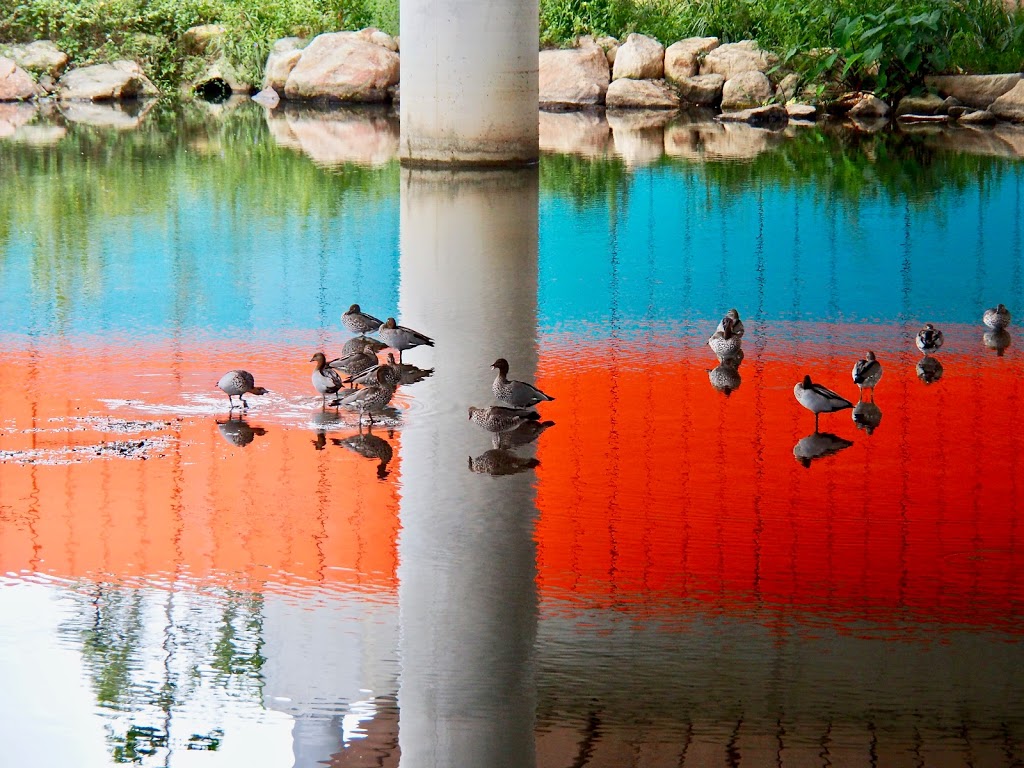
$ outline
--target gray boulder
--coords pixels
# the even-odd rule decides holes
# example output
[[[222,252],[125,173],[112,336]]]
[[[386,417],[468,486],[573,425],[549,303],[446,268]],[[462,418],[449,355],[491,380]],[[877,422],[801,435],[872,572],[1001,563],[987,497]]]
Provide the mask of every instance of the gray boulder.
[[[0,56],[0,102],[23,101],[43,95],[44,91],[24,69],[17,65],[13,59]]]
[[[935,94],[928,94],[921,96],[907,96],[902,98],[896,108],[896,117],[903,117],[904,115],[929,116],[944,114],[947,104],[943,98]]]
[[[691,77],[684,77],[675,81],[675,85],[683,102],[701,106],[716,106],[720,104],[722,97],[723,87],[726,82],[724,76],[717,74],[699,75]]]
[[[120,60],[107,64],[99,64],[70,70],[61,77],[58,83],[58,95],[61,100],[107,101],[157,96],[159,92],[135,61]]]
[[[586,42],[580,48],[541,51],[539,55],[539,101],[541,107],[582,106],[596,106],[604,103],[610,80],[609,67],[604,49],[595,44]]]
[[[692,37],[674,43],[665,50],[664,59],[665,78],[672,81],[678,82],[686,78],[691,78],[699,74],[700,66],[700,57],[721,45],[718,37]]]
[[[788,121],[787,110],[783,106],[776,104],[771,104],[749,109],[721,113],[717,118],[722,122],[741,122],[753,125],[783,124]]]
[[[701,74],[721,74],[728,80],[743,72],[753,71],[766,72],[777,63],[778,59],[775,55],[762,50],[755,41],[748,40],[735,43],[721,45],[709,52],[701,64],[700,70]]]
[[[762,105],[773,97],[773,90],[770,82],[765,74],[759,71],[746,71],[726,80],[723,87],[722,98],[722,109],[726,111],[733,110],[740,110]]]
[[[625,42],[618,48],[612,73],[612,81],[624,78],[643,80],[652,80],[661,79],[664,74],[664,47],[659,41],[644,35],[633,33],[628,36]]]
[[[1015,122],[1024,122],[1024,80],[1020,80],[1014,87],[996,99],[989,108],[990,112],[998,118]]]
[[[980,75],[950,75],[925,77],[925,83],[928,87],[933,88],[943,97],[953,96],[964,105],[978,109],[986,109],[998,98],[1012,89],[1023,78],[1020,72],[1010,74]]]
[[[399,81],[399,56],[394,50],[374,42],[370,42],[364,31],[320,34],[310,42],[291,71],[284,86],[284,94],[287,99],[313,99],[348,102],[380,102],[388,100],[388,89]]]
[[[21,68],[38,77],[46,75],[56,79],[64,72],[69,60],[68,56],[49,40],[40,40],[26,44],[14,44],[6,46],[0,45],[0,55],[13,59]]]
[[[659,109],[671,109],[678,108],[681,103],[678,93],[674,90],[663,80],[638,80],[627,78],[613,80],[609,86],[606,95],[606,103],[609,108],[616,107]]]

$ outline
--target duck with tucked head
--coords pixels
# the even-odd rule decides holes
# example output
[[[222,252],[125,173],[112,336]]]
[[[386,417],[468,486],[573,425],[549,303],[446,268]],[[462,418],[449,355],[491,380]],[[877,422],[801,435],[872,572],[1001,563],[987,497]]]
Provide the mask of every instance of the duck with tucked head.
[[[492,391],[496,399],[510,406],[518,408],[528,408],[544,401],[551,401],[555,399],[527,382],[507,379],[509,364],[505,358],[499,358],[491,365],[491,369],[497,369],[498,373],[492,384]]]
[[[992,329],[997,331],[1006,329],[1010,325],[1011,319],[1011,315],[1008,309],[1001,303],[994,308],[986,309],[983,314],[983,321],[985,325]]]
[[[800,404],[815,414],[815,432],[818,432],[818,418],[821,413],[830,413],[854,407],[852,402],[820,384],[813,383],[809,375],[805,375],[802,381],[796,384],[794,388],[794,396]]]
[[[383,323],[379,319],[366,313],[362,312],[359,304],[352,304],[348,310],[341,317],[341,321],[344,327],[351,332],[360,336],[377,329]]]
[[[852,371],[853,382],[860,388],[860,396],[859,401],[863,400],[863,389],[870,389],[872,402],[874,395],[874,389],[881,377],[883,372],[881,364],[877,360],[873,351],[868,350],[864,358],[856,362]]]
[[[734,320],[728,315],[721,320],[720,327],[708,340],[708,344],[721,362],[737,359],[741,352],[741,338],[734,331]]]
[[[321,352],[317,352],[310,358],[310,362],[315,362],[316,364],[311,376],[312,385],[322,396],[323,405],[326,406],[326,397],[337,393],[342,388],[342,381],[339,372],[328,365],[325,355]]]
[[[329,361],[328,365],[333,369],[341,371],[351,377],[360,373],[370,368],[378,365],[378,359],[376,354],[372,345],[366,344],[361,350],[342,357]]]
[[[424,334],[414,330],[397,324],[393,317],[389,317],[386,322],[380,325],[378,331],[381,338],[387,345],[399,352],[399,362],[402,362],[402,352],[413,347],[424,345],[434,347],[434,340]]]
[[[926,355],[937,351],[944,344],[944,337],[942,331],[936,328],[930,323],[926,323],[918,333],[915,340],[916,345],[921,352]]]
[[[732,321],[732,333],[738,337],[743,337],[745,330],[737,309],[733,308],[728,310],[716,329],[716,331],[724,331],[724,322],[725,318],[730,318]]]
[[[216,386],[229,396],[229,411],[234,408],[239,407],[247,409],[248,405],[243,396],[246,394],[263,395],[269,391],[262,387],[255,387],[254,376],[246,370],[237,369],[224,374],[218,382]],[[233,396],[238,396],[241,403],[240,407],[233,403]]]

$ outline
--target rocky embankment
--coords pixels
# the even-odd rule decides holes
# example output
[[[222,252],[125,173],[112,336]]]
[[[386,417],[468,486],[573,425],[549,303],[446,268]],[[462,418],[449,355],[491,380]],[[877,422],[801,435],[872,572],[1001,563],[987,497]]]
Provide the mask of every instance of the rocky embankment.
[[[715,37],[693,37],[666,46],[651,37],[632,33],[625,39],[581,37],[574,48],[539,51],[539,107],[548,110],[584,110],[590,108],[668,110],[697,106],[719,110],[718,120],[768,124],[817,119],[823,113],[843,115],[864,126],[902,122],[953,122],[974,127],[1003,121],[1024,122],[1024,81],[1021,74],[934,76],[926,79],[927,95],[906,97],[892,105],[868,92],[843,93],[823,102],[815,98],[819,90],[802,84],[798,75],[780,68],[777,57],[750,40],[723,44]],[[261,91],[252,98],[273,109],[281,102],[312,103],[394,103],[400,99],[400,41],[376,29],[321,34],[311,39],[285,38],[276,42],[267,60]],[[143,99],[160,94],[138,63],[126,60],[69,69],[69,57],[47,40],[23,45],[0,45],[0,101],[26,101],[51,98],[61,102],[92,102]],[[183,40],[194,55],[209,54],[203,73],[181,90],[207,99],[251,92],[251,85],[240,80],[229,62],[217,56],[214,41],[225,32],[221,26],[207,25],[186,31]]]

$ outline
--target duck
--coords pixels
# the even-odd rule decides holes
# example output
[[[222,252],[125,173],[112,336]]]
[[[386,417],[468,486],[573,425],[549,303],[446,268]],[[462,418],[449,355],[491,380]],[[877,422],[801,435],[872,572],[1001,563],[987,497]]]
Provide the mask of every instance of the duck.
[[[545,431],[556,424],[551,420],[542,421],[536,420],[528,420],[508,432],[494,433],[492,437],[493,447],[497,449],[507,449],[532,443]]]
[[[378,363],[348,377],[342,380],[344,384],[370,386],[376,384],[377,380],[377,370],[384,368],[388,383],[396,387],[402,383],[400,373],[393,353],[388,353],[386,363]]]
[[[382,340],[390,347],[399,352],[399,362],[401,362],[403,351],[414,347],[424,345],[434,347],[434,340],[418,331],[398,325],[393,317],[389,317],[386,322],[379,326],[378,332]]]
[[[939,381],[943,375],[943,364],[936,358],[926,354],[916,365],[916,372],[918,377],[924,384],[928,385]]]
[[[326,406],[326,395],[334,395],[341,389],[342,385],[341,377],[338,371],[328,365],[325,355],[321,352],[317,352],[309,360],[317,364],[311,375],[312,385],[322,396],[324,406]]]
[[[496,399],[505,404],[517,408],[529,408],[541,402],[548,401],[554,401],[554,397],[548,395],[531,384],[526,382],[508,379],[509,364],[505,358],[498,358],[490,367],[498,372],[492,384],[492,391]]]
[[[982,339],[983,343],[986,347],[995,351],[998,357],[1002,357],[1007,349],[1011,344],[1012,339],[1009,331],[1002,329],[1000,330],[989,330],[984,333]]]
[[[372,345],[367,344],[360,350],[346,356],[329,361],[328,365],[333,369],[339,370],[347,374],[351,377],[379,364],[377,356]]]
[[[728,397],[731,393],[739,388],[741,384],[741,376],[738,370],[738,365],[735,365],[730,362],[723,361],[713,369],[707,369],[709,380],[713,388]]]
[[[468,468],[475,473],[484,473],[494,476],[510,475],[536,468],[540,463],[538,459],[532,457],[528,458],[518,456],[510,451],[502,449],[491,449],[476,457],[468,457]]]
[[[352,304],[348,310],[342,314],[341,319],[342,324],[347,330],[360,336],[364,336],[369,332],[376,330],[383,323],[379,319],[369,314],[362,312],[359,304]]]
[[[997,331],[1006,329],[1011,324],[1011,315],[1007,308],[1001,302],[997,307],[986,309],[983,314],[983,321],[985,325],[992,329]]]
[[[395,392],[395,387],[391,385],[386,369],[382,367],[376,371],[375,384],[354,391],[338,399],[332,404],[359,412],[360,424],[364,414],[369,415],[369,423],[373,424],[372,413],[381,411],[389,404]]]
[[[269,391],[264,388],[255,386],[254,376],[246,370],[238,369],[227,372],[222,376],[216,386],[229,396],[229,411],[237,407],[247,409],[248,405],[244,398],[244,394],[264,395]],[[238,396],[241,402],[241,406],[235,405],[233,401],[234,396]]]
[[[716,329],[716,331],[724,331],[724,322],[725,318],[730,318],[732,321],[732,333],[738,337],[743,337],[745,330],[737,309],[733,308],[728,310]]]
[[[369,336],[357,336],[349,339],[344,343],[339,357],[344,357],[354,353],[363,351],[366,346],[370,345],[376,354],[388,346],[376,338]]]
[[[721,320],[720,329],[715,331],[708,341],[709,345],[721,362],[736,358],[741,351],[741,339],[734,331],[734,320],[728,315]]]
[[[874,399],[874,389],[883,374],[882,366],[877,360],[874,351],[868,350],[864,358],[857,361],[852,370],[852,377],[854,382],[860,389],[859,403],[863,398],[863,389],[871,389],[871,398]]]
[[[818,418],[821,413],[830,413],[854,407],[852,402],[820,384],[813,383],[809,375],[805,375],[803,379],[794,386],[794,396],[800,404],[815,414],[815,432],[818,432]]]
[[[919,350],[926,355],[936,351],[943,345],[944,339],[942,331],[936,328],[930,323],[926,323],[922,329],[918,332],[915,342]]]
[[[519,427],[526,422],[539,420],[539,413],[534,410],[501,406],[492,406],[485,408],[481,408],[470,406],[468,410],[468,418],[484,429],[490,432],[509,432]]]

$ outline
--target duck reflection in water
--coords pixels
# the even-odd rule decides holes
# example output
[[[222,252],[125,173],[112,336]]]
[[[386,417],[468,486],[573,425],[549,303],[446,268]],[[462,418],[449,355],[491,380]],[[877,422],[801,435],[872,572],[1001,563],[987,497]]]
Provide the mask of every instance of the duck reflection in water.
[[[919,379],[926,385],[934,383],[940,380],[943,375],[943,365],[935,356],[925,355],[916,365],[916,372]]]
[[[221,436],[229,443],[238,447],[245,447],[252,443],[256,437],[265,435],[267,431],[264,427],[252,427],[240,413],[237,417],[231,416],[225,421],[216,420]]]
[[[531,457],[521,457],[508,450],[500,448],[493,448],[476,457],[468,457],[468,467],[472,472],[497,476],[510,475],[515,474],[533,469],[540,464],[538,459]]]
[[[882,418],[882,411],[873,400],[873,389],[872,392],[872,401],[860,401],[853,407],[852,418],[858,428],[865,431],[870,436],[879,425]]]
[[[315,449],[319,451],[324,449],[327,443],[326,436],[326,432],[334,426],[342,422],[340,416],[336,411],[321,411],[313,414],[311,421],[316,430],[316,436],[312,443]]]
[[[723,361],[713,369],[706,369],[708,374],[710,383],[715,390],[722,393],[727,397],[741,386],[741,376],[738,370],[739,361]]]
[[[1010,347],[1012,339],[1009,331],[1002,329],[986,331],[983,335],[983,345],[987,348],[995,351],[997,356],[1002,357],[1006,349]]]
[[[793,450],[794,456],[805,468],[809,468],[813,461],[835,454],[851,446],[853,442],[833,434],[816,431],[798,441]]]
[[[492,434],[492,444],[495,449],[507,449],[529,444],[537,440],[540,435],[555,424],[553,420],[541,421],[528,420],[524,422],[517,427],[507,432],[500,432]]]
[[[364,433],[361,428],[358,433],[341,439],[332,439],[332,443],[346,448],[366,458],[378,460],[377,473],[378,478],[385,479],[390,473],[386,466],[393,457],[393,449],[388,440],[373,434],[370,428]]]

